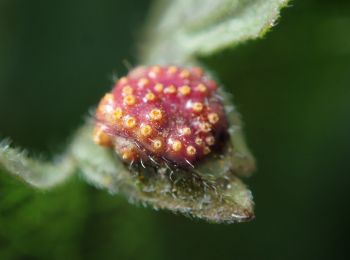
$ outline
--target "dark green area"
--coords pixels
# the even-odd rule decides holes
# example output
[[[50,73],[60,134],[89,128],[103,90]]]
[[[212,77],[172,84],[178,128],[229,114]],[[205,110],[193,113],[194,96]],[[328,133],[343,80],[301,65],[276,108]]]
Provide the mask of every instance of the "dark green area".
[[[35,191],[4,173],[0,174],[0,259],[229,259],[346,259],[349,229],[350,139],[350,2],[346,0],[324,0],[314,1],[296,0],[283,13],[278,25],[264,39],[246,44],[203,60],[233,93],[235,102],[244,119],[248,142],[258,161],[258,172],[247,181],[254,194],[256,203],[256,219],[249,223],[233,225],[213,225],[162,212],[129,205],[124,198],[91,188],[78,178],[52,191],[42,192]],[[1,0],[0,8],[0,135],[13,137],[16,144],[38,151],[44,150],[54,152],[61,149],[67,137],[83,120],[88,111],[110,87],[113,73],[124,74],[127,70],[123,59],[134,65],[139,35],[149,3],[141,0],[117,1],[49,1]]]

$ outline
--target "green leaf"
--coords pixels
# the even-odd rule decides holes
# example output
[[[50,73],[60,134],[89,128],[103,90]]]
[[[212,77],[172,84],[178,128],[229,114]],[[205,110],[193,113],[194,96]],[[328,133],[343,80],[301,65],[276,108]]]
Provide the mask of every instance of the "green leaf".
[[[287,4],[288,0],[181,0],[158,0],[151,13],[150,17],[151,21],[146,32],[146,40],[144,45],[141,45],[142,49],[141,55],[143,63],[173,63],[182,65],[193,61],[199,55],[209,55],[225,48],[237,45],[251,39],[259,38],[271,27],[272,27],[279,16],[279,10]]]
[[[52,161],[47,162],[28,157],[28,153],[17,148],[11,148],[9,143],[7,140],[0,142],[0,169],[3,169],[34,187],[42,189],[47,189],[57,185],[65,181],[68,177],[74,173],[75,167],[75,161],[68,155],[61,156],[56,158]]]
[[[83,175],[88,182],[100,188],[107,189],[111,194],[120,193],[127,197],[129,201],[149,205],[155,208],[165,209],[216,223],[228,223],[246,221],[254,218],[252,194],[236,176],[250,174],[255,168],[254,159],[247,148],[243,139],[240,120],[234,106],[226,107],[227,116],[231,125],[230,130],[231,140],[220,154],[215,154],[208,157],[192,170],[177,168],[171,168],[167,165],[147,165],[143,168],[139,165],[134,166],[126,165],[111,151],[95,144],[92,139],[92,124],[88,124],[77,132],[71,152],[80,168]]]

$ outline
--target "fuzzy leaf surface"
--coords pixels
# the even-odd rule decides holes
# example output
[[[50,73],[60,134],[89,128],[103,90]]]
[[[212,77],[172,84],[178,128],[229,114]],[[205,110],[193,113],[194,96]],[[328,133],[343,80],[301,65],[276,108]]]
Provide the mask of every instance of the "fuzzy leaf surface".
[[[197,56],[206,56],[224,49],[244,42],[248,40],[259,38],[274,25],[279,16],[280,9],[287,5],[287,0],[181,0],[174,1],[172,0],[159,0],[152,10],[150,17],[151,21],[146,32],[146,45],[141,45],[142,51],[142,60],[149,63],[171,63],[182,64],[188,62],[193,62]]]
[[[73,158],[67,154],[60,157],[57,157],[51,161],[46,161],[29,157],[26,151],[11,147],[8,141],[5,140],[0,143],[0,169],[2,169],[32,186],[41,189],[47,189],[57,185],[65,181],[69,176],[73,174],[76,167]]]

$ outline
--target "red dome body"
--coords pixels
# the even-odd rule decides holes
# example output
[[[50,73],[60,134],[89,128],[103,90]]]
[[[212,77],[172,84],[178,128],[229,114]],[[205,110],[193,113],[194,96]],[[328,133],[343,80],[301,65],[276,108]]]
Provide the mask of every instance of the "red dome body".
[[[203,73],[202,69],[196,67],[190,68],[152,66],[148,67],[137,67],[126,76],[117,81],[111,93],[106,94],[99,104],[96,114],[96,125],[94,135],[94,139],[98,144],[111,147],[126,161],[146,161],[152,158],[152,161],[161,159],[180,165],[192,165],[204,157],[217,147],[227,133],[227,122],[225,116],[224,109],[217,91],[217,84]]]

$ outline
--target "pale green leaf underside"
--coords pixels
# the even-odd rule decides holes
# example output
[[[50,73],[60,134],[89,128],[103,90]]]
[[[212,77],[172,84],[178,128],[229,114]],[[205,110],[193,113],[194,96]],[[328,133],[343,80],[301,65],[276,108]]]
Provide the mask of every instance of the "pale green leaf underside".
[[[248,40],[257,38],[263,35],[269,28],[273,26],[276,20],[279,16],[279,9],[286,5],[287,0],[188,0],[159,0],[150,16],[151,22],[146,32],[147,37],[144,45],[142,45],[142,60],[148,63],[168,63],[183,64],[186,62],[192,62],[196,55],[208,55],[227,47],[233,46]]]
[[[254,169],[254,161],[244,145],[233,148],[230,143],[222,156],[215,158],[208,158],[191,172],[177,169],[173,172],[165,167],[159,167],[156,171],[151,167],[133,169],[126,165],[109,150],[98,146],[91,139],[92,125],[87,125],[78,132],[72,147],[72,152],[86,180],[97,187],[106,189],[113,194],[118,193],[124,194],[131,202],[142,203],[157,208],[165,209],[217,223],[225,222],[230,223],[251,220],[254,216],[252,194],[236,176],[236,174],[248,174]],[[240,128],[232,128],[235,143],[239,144],[242,134]]]
[[[19,178],[34,187],[42,189],[47,189],[57,185],[63,182],[72,174],[73,174],[76,167],[75,162],[71,156],[67,154],[56,158],[51,161],[44,161],[28,157],[27,152],[22,150],[10,147],[9,141],[2,141],[0,144],[0,170],[2,169]]]
[[[139,165],[136,169],[125,164],[110,150],[98,146],[92,140],[92,124],[88,124],[77,132],[75,140],[72,145],[71,152],[80,168],[83,175],[90,184],[106,189],[113,194],[118,193],[124,194],[130,201],[150,205],[155,208],[161,208],[218,223],[224,222],[229,223],[249,220],[254,217],[252,194],[236,176],[246,175],[252,172],[255,167],[254,159],[247,148],[244,141],[240,121],[238,114],[233,106],[226,106],[227,116],[230,122],[230,128],[231,142],[227,144],[226,148],[220,155],[215,154],[207,158],[199,164],[192,170],[184,170],[177,168],[169,169],[163,165],[155,168],[151,165],[145,168]]]

